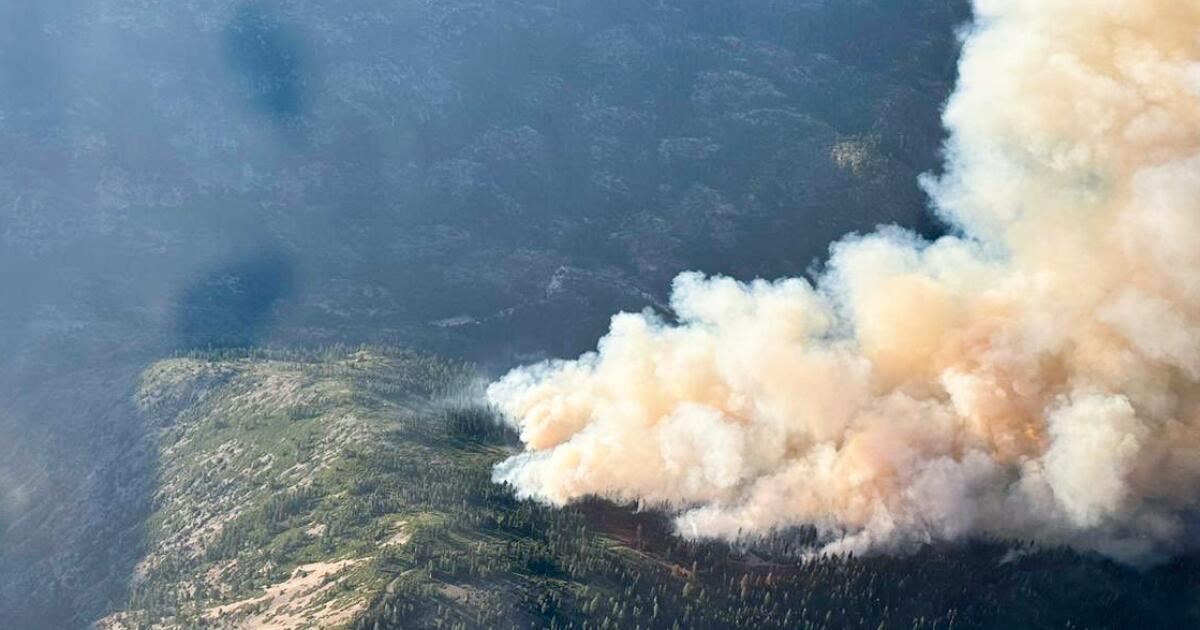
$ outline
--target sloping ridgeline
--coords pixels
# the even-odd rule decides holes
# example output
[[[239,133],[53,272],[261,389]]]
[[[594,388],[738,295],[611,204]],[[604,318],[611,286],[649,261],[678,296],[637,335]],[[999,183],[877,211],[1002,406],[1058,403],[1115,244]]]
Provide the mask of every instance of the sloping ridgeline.
[[[1141,573],[1061,550],[1039,550],[997,543],[925,550],[899,557],[805,559],[800,552],[812,534],[796,531],[738,545],[687,542],[672,535],[663,517],[593,500],[562,511],[516,500],[507,489],[490,483],[490,467],[518,443],[491,415],[462,396],[472,383],[470,367],[395,349],[358,348],[309,353],[273,352],[197,354],[158,362],[143,375],[135,403],[163,426],[154,513],[145,526],[147,541],[126,606],[99,622],[99,628],[475,628],[826,628],[1197,627],[1197,566],[1189,560]]]

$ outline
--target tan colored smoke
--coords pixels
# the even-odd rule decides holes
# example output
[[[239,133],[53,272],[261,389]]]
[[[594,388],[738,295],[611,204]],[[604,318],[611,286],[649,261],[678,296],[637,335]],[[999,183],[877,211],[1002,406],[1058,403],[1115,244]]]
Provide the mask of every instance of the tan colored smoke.
[[[1200,3],[1189,0],[975,0],[976,23],[966,42],[958,86],[944,117],[950,132],[947,176],[924,182],[942,215],[965,235],[925,244],[897,228],[835,244],[827,274],[814,285],[800,278],[749,283],[685,272],[674,282],[672,304],[680,323],[667,323],[648,313],[617,315],[595,354],[515,370],[489,388],[488,396],[520,431],[527,451],[497,466],[494,476],[529,496],[559,505],[589,495],[659,503],[679,512],[677,524],[683,535],[733,537],[802,524],[816,525],[830,539],[828,550],[880,551],[927,541],[994,535],[1068,544],[1130,561],[1146,561],[1178,550],[1189,536],[1189,516],[1200,507]]]

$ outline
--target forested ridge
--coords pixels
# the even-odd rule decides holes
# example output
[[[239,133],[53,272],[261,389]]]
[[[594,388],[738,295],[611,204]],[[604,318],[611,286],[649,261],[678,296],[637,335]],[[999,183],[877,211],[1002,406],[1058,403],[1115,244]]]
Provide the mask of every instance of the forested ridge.
[[[961,546],[932,546],[893,556],[813,556],[814,531],[794,530],[732,544],[689,540],[676,536],[666,518],[648,507],[618,506],[596,498],[561,510],[516,499],[509,488],[492,483],[490,467],[518,447],[515,435],[467,394],[472,386],[470,367],[396,349],[363,347],[313,351],[194,352],[156,365],[144,375],[138,403],[149,413],[166,414],[156,511],[147,524],[147,552],[122,611],[101,622],[108,627],[226,627],[253,622],[291,627],[412,628],[1013,628],[1190,627],[1196,623],[1200,571],[1190,558],[1141,572],[1064,549],[1040,549],[1019,541],[983,541]],[[317,582],[292,589],[313,566],[334,567]]]

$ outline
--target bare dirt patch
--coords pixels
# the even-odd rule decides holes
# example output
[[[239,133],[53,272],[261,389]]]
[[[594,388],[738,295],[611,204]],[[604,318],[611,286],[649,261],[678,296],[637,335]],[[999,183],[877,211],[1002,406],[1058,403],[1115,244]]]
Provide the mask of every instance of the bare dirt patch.
[[[302,628],[320,628],[333,627],[349,622],[367,603],[360,599],[334,599],[321,603],[324,596],[346,577],[347,570],[365,559],[351,559],[337,562],[308,564],[298,567],[288,580],[268,587],[263,595],[211,608],[203,616],[211,621],[230,623],[229,627],[259,630],[294,630]]]

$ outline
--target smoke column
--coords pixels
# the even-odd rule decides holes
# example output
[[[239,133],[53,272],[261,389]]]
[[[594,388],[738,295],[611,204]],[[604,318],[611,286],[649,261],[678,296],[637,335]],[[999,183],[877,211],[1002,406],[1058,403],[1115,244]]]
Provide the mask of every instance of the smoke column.
[[[950,135],[945,176],[923,181],[939,212],[959,234],[929,243],[896,228],[835,243],[822,278],[743,282],[688,272],[675,279],[671,304],[678,321],[667,322],[650,313],[616,315],[594,354],[517,369],[489,387],[487,395],[521,434],[526,451],[496,466],[494,477],[526,496],[557,505],[590,495],[657,503],[677,514],[677,529],[684,536],[734,538],[797,525],[817,526],[830,551],[881,552],[929,542],[988,536],[1067,544],[1129,562],[1149,562],[1175,553],[1194,534],[1192,514],[1200,507],[1200,3],[1189,0],[975,0],[976,21],[966,40],[958,86],[944,113]]]

